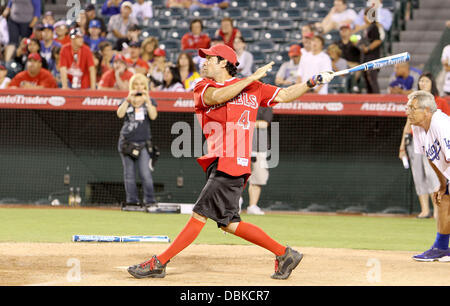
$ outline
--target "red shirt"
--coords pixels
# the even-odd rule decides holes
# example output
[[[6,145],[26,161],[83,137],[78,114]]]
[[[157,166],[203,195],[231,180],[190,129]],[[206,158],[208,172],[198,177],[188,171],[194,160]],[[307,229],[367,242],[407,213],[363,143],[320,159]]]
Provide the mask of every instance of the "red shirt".
[[[62,46],[66,44],[71,42],[71,40],[69,36],[70,35],[66,35],[63,39],[55,39],[55,41],[59,42],[61,45]]]
[[[94,67],[94,61],[92,52],[88,46],[84,44],[78,51],[78,52],[74,54],[71,44],[70,43],[65,45],[61,48],[60,55],[60,67],[66,67],[68,71],[68,78],[71,83],[72,81],[72,74],[70,74],[70,70],[72,67],[72,65],[79,68],[82,72],[81,84],[81,88],[90,88],[90,82],[89,67]],[[79,55],[78,56],[78,60],[74,61],[75,54]]]
[[[196,85],[194,91],[195,111],[200,124],[207,141],[208,147],[208,154],[196,159],[205,172],[208,167],[215,159],[219,158],[218,170],[226,173],[232,176],[251,175],[251,157],[253,132],[259,106],[265,107],[277,105],[273,101],[280,90],[280,88],[262,83],[257,81],[248,86],[235,98],[227,102],[218,105],[210,106],[206,105],[203,101],[203,95],[208,87],[213,87],[217,88],[226,87],[241,80],[236,78],[225,81],[225,84],[218,83],[210,79],[205,78]]]
[[[138,58],[134,63],[132,59],[128,58],[126,60],[130,67],[141,67],[148,71],[150,67],[149,67],[148,63],[144,60],[140,58]]]
[[[43,68],[42,67],[40,71],[35,77],[31,77],[29,74],[26,70],[19,73],[12,79],[8,86],[9,87],[15,86],[20,88],[23,83],[26,82],[32,83],[37,86],[42,86],[45,88],[57,88],[57,83],[51,72]]]
[[[223,40],[225,45],[229,46],[229,47],[234,49],[234,41],[239,31],[237,28],[233,28],[232,34],[229,40],[228,41],[225,39],[225,35],[221,29],[219,31],[219,36],[222,37]]]
[[[435,101],[438,109],[439,109],[443,112],[449,116],[450,116],[450,107],[445,99],[444,99],[440,97],[435,97]]]
[[[114,69],[110,69],[102,75],[101,79],[99,83],[99,86],[109,88],[117,88],[116,85],[116,80],[115,73]],[[130,80],[133,75],[132,71],[126,70],[125,70],[120,77],[122,81],[126,81]]]
[[[193,33],[186,33],[182,38],[181,42],[182,50],[191,49],[209,48],[210,46],[210,38],[207,34],[203,33],[197,36],[192,34]]]

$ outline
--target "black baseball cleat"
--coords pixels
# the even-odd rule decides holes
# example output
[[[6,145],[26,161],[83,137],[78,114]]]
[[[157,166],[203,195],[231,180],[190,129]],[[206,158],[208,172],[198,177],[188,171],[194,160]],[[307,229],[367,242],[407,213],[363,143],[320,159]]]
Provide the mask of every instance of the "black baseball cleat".
[[[167,263],[164,265],[162,265],[155,254],[151,259],[138,265],[130,266],[127,271],[134,277],[139,279],[146,278],[164,278],[166,274],[165,272]]]
[[[284,254],[280,256],[276,256],[275,263],[275,273],[270,278],[277,279],[287,279],[303,258],[303,254],[302,254],[291,248],[288,245]]]

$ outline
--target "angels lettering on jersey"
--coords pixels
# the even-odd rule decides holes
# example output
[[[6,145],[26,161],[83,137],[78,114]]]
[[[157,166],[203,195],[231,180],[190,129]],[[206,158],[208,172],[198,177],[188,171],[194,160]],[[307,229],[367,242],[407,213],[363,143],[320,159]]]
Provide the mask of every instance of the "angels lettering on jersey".
[[[281,89],[277,87],[256,81],[245,88],[239,95],[227,102],[211,106],[204,103],[204,94],[208,88],[223,88],[240,81],[238,78],[232,78],[222,83],[218,83],[210,79],[205,78],[198,82],[194,90],[195,111],[202,130],[207,142],[208,153],[197,160],[205,171],[208,167],[215,159],[219,158],[218,170],[233,176],[249,175],[251,173],[250,162],[252,147],[253,131],[256,120],[258,107],[271,107],[277,104],[273,102],[276,96]]]

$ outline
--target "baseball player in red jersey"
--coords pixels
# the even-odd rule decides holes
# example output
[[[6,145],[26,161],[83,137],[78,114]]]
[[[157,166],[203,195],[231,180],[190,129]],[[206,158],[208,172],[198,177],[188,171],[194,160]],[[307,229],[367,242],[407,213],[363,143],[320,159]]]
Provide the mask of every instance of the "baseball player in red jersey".
[[[194,207],[191,218],[169,247],[162,253],[143,263],[129,267],[128,272],[136,278],[164,278],[167,262],[194,241],[209,218],[215,221],[222,230],[235,235],[264,248],[275,254],[275,272],[271,277],[275,279],[287,279],[302,259],[303,255],[288,246],[284,246],[275,241],[260,228],[252,224],[242,221],[239,214],[239,200],[251,171],[251,145],[258,107],[270,107],[280,103],[293,101],[317,85],[330,82],[334,75],[328,71],[314,76],[306,82],[283,89],[257,81],[265,76],[267,71],[271,69],[273,62],[260,68],[252,75],[244,79],[235,78],[238,64],[236,54],[233,49],[223,44],[219,44],[207,49],[199,49],[199,55],[207,59],[204,65],[204,79],[198,82],[194,90],[195,111],[208,144],[208,154],[199,158],[198,162],[207,174],[207,181]]]

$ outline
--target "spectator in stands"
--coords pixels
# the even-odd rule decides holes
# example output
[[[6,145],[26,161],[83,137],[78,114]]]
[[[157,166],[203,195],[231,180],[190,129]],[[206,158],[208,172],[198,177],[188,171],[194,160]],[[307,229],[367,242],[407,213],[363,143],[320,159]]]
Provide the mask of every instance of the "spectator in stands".
[[[120,134],[118,146],[123,166],[124,180],[126,195],[126,205],[138,205],[140,201],[136,180],[136,167],[142,182],[143,194],[143,205],[153,206],[156,202],[154,192],[153,181],[149,165],[151,164],[151,156],[148,149],[152,148],[151,139],[150,121],[157,119],[157,110],[155,101],[149,97],[148,79],[143,74],[136,74],[129,80],[129,93],[126,99],[120,105],[117,111],[118,118],[125,118]]]
[[[348,67],[352,68],[360,64],[361,60],[361,52],[358,46],[359,39],[357,35],[352,35],[352,30],[350,25],[345,24],[340,27],[340,40],[336,42],[337,46],[342,50],[342,58],[346,60]],[[357,85],[360,81],[362,75],[363,74],[359,71],[347,77],[349,81],[347,90],[350,92],[359,93],[361,88]]]
[[[203,30],[203,22],[199,19],[193,19],[190,24],[190,31],[183,36],[181,40],[181,46],[182,50],[208,48],[210,47],[210,38],[207,34],[202,32]]]
[[[239,65],[237,66],[238,74],[239,76],[243,77],[247,77],[251,75],[252,74],[253,60],[253,56],[250,52],[246,50],[246,43],[243,37],[238,35],[235,39],[234,44],[235,49],[238,59],[238,61]]]
[[[367,12],[371,9],[366,7],[365,21],[367,28],[364,32],[364,36],[361,41],[359,46],[363,56],[362,62],[366,62],[374,60],[380,58],[381,54],[381,49],[382,41],[380,37],[379,27],[376,21],[371,21],[368,17]],[[367,93],[380,93],[378,81],[378,76],[379,70],[364,71],[364,76],[366,83]]]
[[[42,24],[46,25],[44,24],[54,25],[56,21],[55,20],[54,15],[53,17],[53,12],[49,11],[46,11],[42,19]]]
[[[95,4],[89,3],[85,6],[84,12],[85,11],[86,18],[85,33],[88,33],[90,24],[91,21],[94,20],[98,21],[100,23],[100,27],[101,31],[100,36],[105,37],[107,32],[107,28],[104,19],[97,15]]]
[[[357,15],[354,10],[347,7],[346,0],[335,0],[334,5],[327,16],[320,22],[316,23],[316,27],[320,33],[324,34],[329,32],[333,30],[339,30],[340,26],[344,24],[349,24],[353,26],[355,19],[356,21]]]
[[[311,53],[306,57],[302,56],[299,65],[297,83],[305,82],[313,76],[317,74],[321,71],[332,71],[332,65],[330,57],[323,51],[324,45],[324,41],[323,37],[319,36],[314,36],[311,43]],[[313,90],[314,93],[324,94],[328,94],[328,85],[324,84]]]
[[[197,71],[199,71],[201,75],[201,73],[203,65],[206,61],[206,58],[203,58],[198,55],[198,53],[193,56],[193,60],[197,68]],[[211,40],[211,47],[215,45],[223,43],[222,37],[218,36],[214,36]]]
[[[327,52],[330,58],[331,58],[333,71],[337,71],[344,70],[348,68],[347,62],[346,60],[342,58],[342,50],[336,45],[338,44],[332,44],[328,46]]]
[[[115,90],[126,90],[129,86],[129,81],[134,74],[128,68],[128,63],[126,58],[122,54],[117,54],[114,59],[113,69],[109,70],[103,74],[100,80],[99,85],[99,89],[102,90],[112,89]]]
[[[159,42],[157,38],[155,37],[148,37],[142,42],[141,47],[142,48],[141,53],[141,58],[147,62],[150,65],[153,61],[155,48],[156,50],[159,46]]]
[[[101,13],[103,16],[107,16],[110,17],[121,13],[121,5],[126,1],[120,0],[108,0],[104,2],[101,9]]]
[[[281,66],[276,75],[275,85],[285,87],[287,87],[296,83],[299,66],[300,61],[302,56],[301,46],[295,44],[290,47],[288,55],[289,55],[290,59],[288,62],[284,62]]]
[[[394,72],[391,77],[389,81],[389,85],[388,92],[391,94],[397,94],[408,95],[416,90],[419,78],[422,73],[422,71],[416,68],[410,66],[409,62],[404,63],[399,63],[394,66]]]
[[[9,62],[14,55],[15,50],[22,38],[27,38],[32,34],[32,30],[41,17],[41,1],[37,0],[9,0],[6,8],[3,12],[3,17],[7,19],[9,38],[9,43],[5,50],[5,61]]]
[[[178,57],[177,62],[177,68],[179,72],[180,76],[180,80],[184,87],[185,91],[193,91],[196,84],[201,78],[200,74],[198,73],[193,60],[190,54],[186,52],[181,52]]]
[[[153,16],[152,2],[151,1],[141,0],[136,0],[132,7],[132,12],[131,16],[135,19],[136,19],[138,23],[143,25],[147,25],[149,21]]]
[[[154,58],[153,62],[150,67],[149,72],[149,76],[151,83],[151,90],[155,90],[154,89],[162,84],[165,68],[167,64],[166,59],[166,53],[163,49],[157,48],[154,52]]]
[[[430,218],[432,215],[430,211],[429,198],[431,197],[434,209],[434,216],[437,217],[437,212],[436,205],[433,200],[433,194],[438,188],[440,184],[438,179],[435,173],[431,167],[427,159],[420,154],[415,153],[410,121],[408,119],[405,125],[399,150],[399,158],[402,159],[406,157],[408,158],[412,173],[415,186],[416,193],[418,196],[421,208],[421,213],[416,217],[421,218]],[[448,115],[450,115],[450,107],[445,99],[441,98],[440,97],[434,77],[431,73],[424,73],[419,77],[417,90],[423,90],[431,93],[435,97],[436,107]]]
[[[169,8],[190,8],[192,4],[192,0],[167,0],[166,6]]]
[[[61,47],[56,47],[52,49],[51,58],[51,60],[49,65],[49,69],[48,69],[54,77],[56,81],[59,88],[62,86],[61,83],[60,69],[59,65],[60,61],[60,53]]]
[[[52,56],[52,52],[53,48],[57,47],[61,47],[61,44],[57,42],[53,39],[54,35],[53,26],[49,24],[44,24],[43,29],[42,35],[42,39],[40,42],[40,56],[46,59],[49,68],[51,66]]]
[[[121,4],[120,14],[117,14],[111,17],[108,23],[108,30],[107,39],[112,41],[116,41],[117,39],[126,38],[128,30],[130,29],[132,25],[138,24],[137,20],[132,17],[131,16],[132,9],[132,5],[130,1],[126,1]]]
[[[86,13],[84,10],[80,10],[78,17],[77,17],[75,25],[73,25],[72,24],[71,29],[75,28],[79,28],[82,34],[85,35],[86,35],[86,28],[87,30],[89,25],[88,23]]]
[[[314,29],[312,24],[307,24],[303,26],[302,26],[301,30],[302,38],[301,44],[300,44],[302,48],[301,51],[302,56],[306,56],[310,54],[311,52],[311,41],[314,36]]]
[[[200,8],[208,8],[216,10],[225,9],[229,7],[229,0],[193,0],[193,2],[191,6],[190,7],[191,11],[196,10]]]
[[[62,88],[66,89],[70,88],[75,89],[89,89],[96,90],[96,72],[92,52],[88,46],[84,44],[83,35],[81,29],[75,28],[70,31],[71,43],[63,46],[60,53],[60,68]]]
[[[28,59],[29,54],[34,53],[40,53],[41,49],[40,41],[38,39],[34,38],[30,39],[26,38],[23,38],[19,46],[16,51],[16,55],[13,61],[19,65],[24,69],[26,68],[26,63]],[[48,64],[45,58],[43,58],[42,60],[41,58],[42,66],[45,70],[46,69],[48,68]]]
[[[0,89],[3,89],[7,88],[11,80],[9,77],[7,77],[8,70],[7,69],[5,66],[0,64]]]
[[[128,48],[131,43],[135,43],[140,42],[140,36],[142,31],[140,26],[136,24],[133,24],[128,30],[127,34],[125,38],[118,39],[115,46],[115,50],[120,52],[125,49],[125,52],[128,52]]]
[[[62,46],[70,42],[71,41],[69,35],[68,36],[69,30],[67,24],[65,20],[61,20],[61,21],[56,22],[54,26],[55,37],[55,41],[59,42],[61,45]]]
[[[219,36],[222,37],[223,43],[230,47],[234,49],[234,42],[235,38],[242,35],[239,29],[235,28],[233,24],[233,19],[229,18],[230,17],[226,17],[221,20],[221,24],[220,29],[216,30],[215,36]]]
[[[106,40],[105,37],[101,36],[101,24],[99,20],[94,19],[89,22],[89,26],[87,35],[84,36],[84,40],[85,44],[89,46],[92,52],[94,52],[98,51],[98,45],[102,42]]]
[[[28,55],[28,58],[26,70],[19,73],[13,78],[9,84],[9,88],[35,89],[44,88],[57,88],[57,84],[56,81],[52,75],[51,72],[46,69],[42,68],[42,60],[41,56],[37,53],[32,53]]]
[[[385,31],[389,31],[392,25],[393,19],[392,13],[389,9],[383,8],[382,0],[371,0],[367,1],[367,7],[371,8],[375,7],[376,9],[376,13],[372,15],[376,18],[376,21],[382,25]],[[364,9],[362,9],[359,13],[354,23],[355,23],[356,26],[362,26],[365,24],[364,19]]]
[[[130,70],[136,73],[141,73],[145,75],[148,73],[149,68],[150,68],[148,63],[140,57],[141,49],[141,43],[139,42],[130,42],[129,49],[129,59],[127,60],[130,68],[132,68]]]
[[[35,38],[39,40],[42,40],[42,36],[43,28],[44,25],[42,23],[38,22],[38,24],[37,22],[33,28],[32,33],[29,37],[31,40],[31,38]]]
[[[183,84],[181,83],[181,79],[180,74],[177,67],[175,66],[166,66],[163,76],[163,80],[162,84],[158,87],[155,89],[159,91],[178,92],[184,92],[185,88]]]
[[[7,19],[3,16],[3,12],[5,8],[6,7],[0,7],[0,60],[2,60],[3,62],[4,56],[4,49],[9,43],[9,35],[8,30]]]
[[[450,94],[450,45],[447,45],[443,50],[441,58],[441,60],[445,73],[445,79],[443,89],[446,95],[449,96]]]
[[[98,52],[101,56],[100,65],[102,73],[102,74],[110,69],[112,69],[113,55],[113,51],[112,44],[108,41],[104,41],[99,44],[99,48]]]

